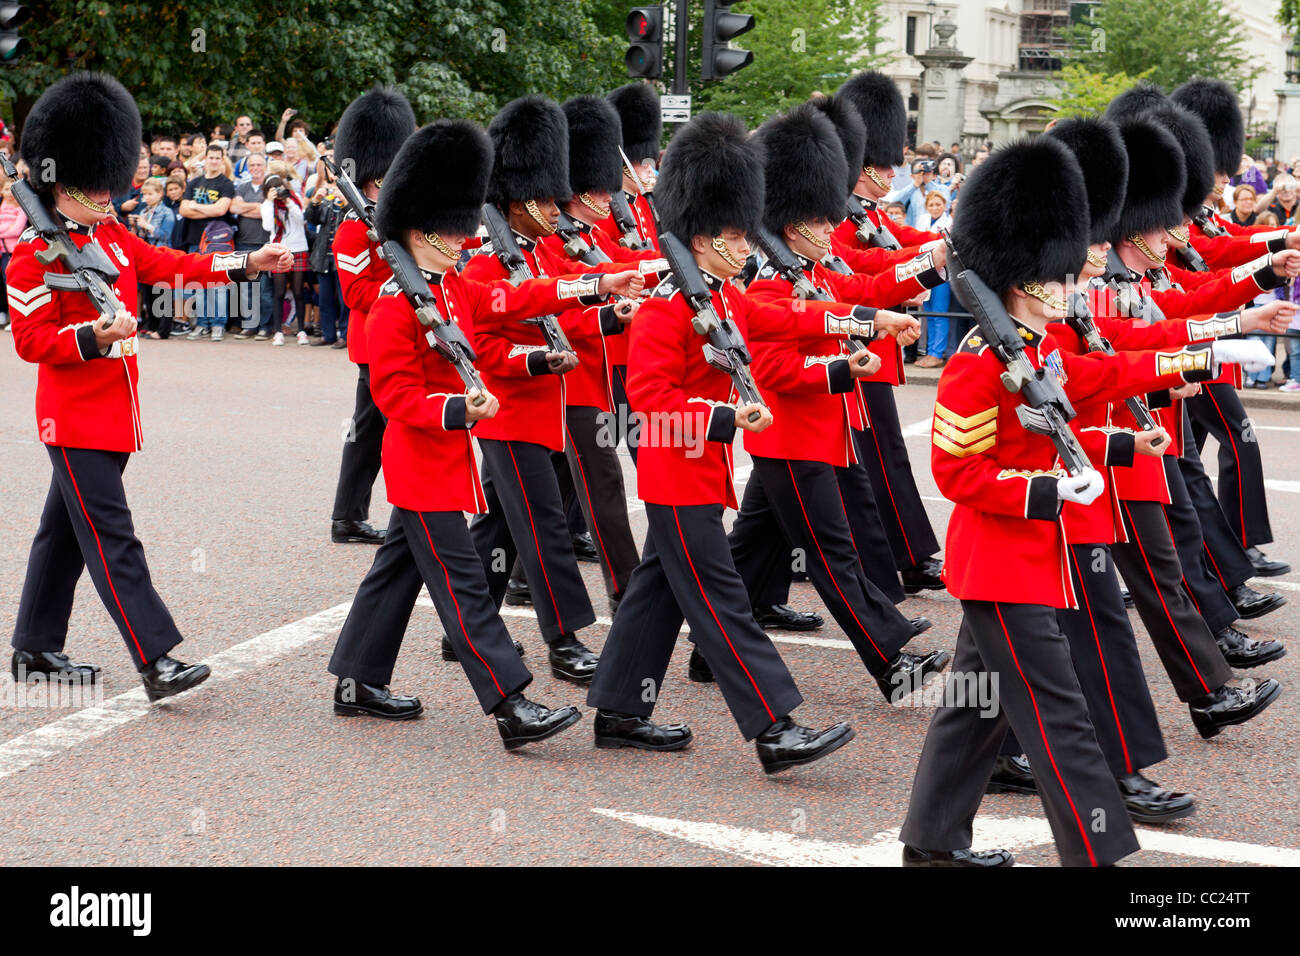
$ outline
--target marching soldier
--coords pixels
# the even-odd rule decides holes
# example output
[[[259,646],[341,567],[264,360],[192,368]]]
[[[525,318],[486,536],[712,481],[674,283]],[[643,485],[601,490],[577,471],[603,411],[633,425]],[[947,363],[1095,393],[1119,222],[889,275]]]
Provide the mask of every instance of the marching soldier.
[[[751,617],[749,598],[733,564],[722,524],[724,507],[737,507],[731,476],[731,443],[737,429],[758,433],[772,424],[772,414],[761,404],[732,405],[733,387],[728,375],[706,362],[703,337],[693,329],[694,311],[671,277],[643,304],[631,328],[628,386],[633,405],[646,420],[638,455],[638,494],[645,503],[649,528],[643,552],[606,642],[587,701],[596,708],[596,746],[675,750],[688,746],[693,735],[685,724],[657,725],[649,720],[663,691],[664,676],[684,617],[717,676],[719,687],[744,737],[755,742],[761,765],[770,774],[819,759],[852,740],[853,732],[844,722],[819,732],[797,725],[788,715],[803,701],[777,650]],[[711,293],[712,308],[744,334],[753,308],[729,280],[740,273],[750,250],[745,236],[756,228],[762,206],[763,168],[759,150],[735,116],[704,112],[676,135],[656,191],[662,227],[686,244]],[[791,321],[812,327],[819,318],[785,309]]]
[[[262,270],[288,271],[293,255],[281,244],[268,244],[253,253],[186,254],[147,244],[115,219],[109,197],[125,192],[139,161],[141,121],[134,99],[115,78],[99,73],[75,73],[56,82],[33,104],[24,128],[20,155],[37,177],[35,198],[78,250],[98,249],[119,272],[112,289],[122,305],[106,320],[87,293],[52,287],[51,277],[69,272],[63,260],[40,261],[51,244],[32,227],[23,235],[6,269],[15,350],[21,359],[39,365],[35,408],[41,437],[55,472],[33,544],[13,637],[12,675],[20,682],[35,674],[82,683],[99,680],[98,666],[71,662],[63,650],[77,582],[84,567],[122,636],[150,700],[180,694],[210,677],[207,665],[185,663],[169,655],[183,638],[152,582],[141,543],[136,536],[121,476],[132,454],[142,449],[143,437],[138,391],[138,340],[135,319],[139,284],[201,283],[211,285],[249,280]],[[53,172],[52,181],[38,178],[46,170]]]
[[[349,359],[357,365],[358,375],[354,413],[344,446],[332,518],[332,541],[381,544],[385,532],[368,525],[371,488],[380,471],[385,419],[373,400],[365,328],[367,313],[377,297],[379,288],[391,277],[391,270],[378,254],[378,245],[367,236],[367,229],[356,210],[350,210],[336,231],[333,248],[344,304],[350,309],[347,341]],[[403,143],[417,127],[414,112],[405,97],[393,88],[377,87],[352,101],[339,122],[335,146],[335,159],[371,203],[377,199],[387,168]]]
[[[573,550],[550,453],[565,451],[565,375],[578,365],[573,352],[551,350],[541,329],[504,314],[489,313],[477,318],[473,335],[486,385],[502,401],[502,412],[478,427],[487,509],[474,517],[470,528],[495,604],[500,606],[514,558],[520,557],[554,676],[577,683],[588,683],[595,670],[596,656],[575,636],[578,630],[596,621]],[[561,107],[541,96],[525,96],[506,105],[488,126],[496,154],[488,197],[506,219],[512,237],[532,276],[567,275],[565,262],[538,244],[555,230],[560,212],[555,202],[569,199],[568,124]],[[570,303],[574,307],[606,304],[606,294],[596,292],[597,282],[621,294],[638,295],[645,281],[636,269],[605,275],[591,272],[564,284],[583,293]],[[465,267],[464,277],[482,282],[509,277],[493,244],[485,244]]]
[[[374,398],[388,420],[382,457],[388,498],[394,507],[386,538],[358,592],[329,665],[336,676],[335,712],[405,720],[423,711],[419,698],[393,696],[386,686],[419,589],[427,585],[447,635],[485,714],[492,714],[507,750],[544,739],[574,724],[581,716],[574,706],[551,710],[522,696],[532,679],[495,606],[462,512],[482,514],[491,503],[478,479],[469,432],[500,414],[500,403],[490,389],[465,391],[454,367],[433,348],[433,333],[422,324],[396,278],[382,284],[366,327]],[[383,236],[402,243],[419,267],[441,316],[469,335],[489,315],[511,322],[563,309],[583,289],[594,293],[600,283],[540,278],[514,286],[506,279],[484,284],[456,272],[464,242],[476,232],[492,166],[492,147],[483,131],[470,122],[439,120],[417,131],[395,156],[376,210],[376,223]]]
[[[849,425],[859,410],[853,381],[877,372],[881,359],[863,345],[845,345],[856,325],[862,343],[885,334],[916,336],[920,325],[912,317],[867,307],[875,278],[831,274],[822,266],[833,225],[843,211],[847,165],[835,126],[810,102],[766,122],[755,134],[765,156],[764,227],[795,255],[802,278],[830,301],[805,300],[769,258],[745,294],[754,305],[749,328],[756,380],[773,412],[774,424],[761,433],[747,433],[744,441],[754,466],[730,539],[733,558],[751,596],[760,591],[770,563],[764,542],[799,548],[808,556],[808,575],[889,702],[898,701],[948,664],[946,651],[914,655],[900,650],[907,641],[931,625],[924,617],[908,622],[863,568],[882,564],[898,587],[888,540],[876,541],[869,523],[857,519],[857,497],[870,480],[858,462]],[[816,334],[792,335],[784,312],[791,307],[825,317]],[[704,664],[693,651],[692,668],[698,673]]]
[[[920,760],[902,838],[905,865],[1002,866],[1013,862],[1007,851],[971,852],[971,826],[1009,724],[1040,774],[1040,794],[1064,865],[1107,866],[1138,849],[1120,792],[1099,746],[1055,610],[1078,602],[1063,560],[1067,552],[1059,518],[1064,501],[1092,504],[1105,488],[1093,469],[1072,477],[1052,467],[1057,454],[1049,438],[1024,430],[1015,411],[1021,400],[999,381],[1005,369],[978,331],[967,338],[941,375],[934,417],[932,462],[939,489],[956,504],[948,528],[946,574],[948,590],[962,601],[964,614],[953,673],[965,676],[968,693],[936,711]],[[1001,297],[1025,344],[1023,356],[1035,366],[1049,369],[1077,403],[1123,397],[1212,375],[1212,350],[1205,347],[1109,356],[1073,356],[1059,349],[1045,327],[1065,316],[1064,281],[1076,274],[1088,248],[1087,195],[1079,165],[1063,144],[1046,137],[1013,144],[994,153],[966,182],[952,237],[964,265]],[[993,718],[980,711],[970,683],[996,676],[999,710]]]
[[[872,348],[882,359],[882,369],[876,379],[858,382],[870,423],[859,455],[869,474],[907,592],[942,588],[941,563],[934,557],[940,549],[914,480],[892,390],[904,382],[901,345],[893,338],[874,343]],[[906,110],[896,84],[883,74],[871,70],[851,77],[836,94],[856,106],[867,129],[867,143],[855,196],[874,226],[892,236],[906,249],[939,240],[937,235],[894,224],[876,206],[892,187],[893,167],[902,162],[902,150],[906,137]],[[862,248],[851,219],[846,219],[835,232],[839,240],[851,248]]]

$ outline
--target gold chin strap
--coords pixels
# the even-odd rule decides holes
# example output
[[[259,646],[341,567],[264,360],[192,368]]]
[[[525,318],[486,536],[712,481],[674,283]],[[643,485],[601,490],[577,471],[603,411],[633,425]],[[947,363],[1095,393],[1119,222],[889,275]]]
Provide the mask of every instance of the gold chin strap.
[[[1064,312],[1068,309],[1068,303],[1063,299],[1048,292],[1041,283],[1035,281],[1023,283],[1021,287],[1026,294],[1038,299],[1053,310]]]
[[[546,218],[542,216],[535,200],[529,200],[525,202],[525,208],[529,215],[539,226],[542,230],[542,235],[550,235],[556,231],[556,227],[552,225]]]
[[[1221,198],[1223,196],[1225,189],[1225,185],[1216,183],[1211,193],[1217,198]]]
[[[888,192],[891,186],[883,180],[872,165],[863,165],[863,171],[866,176],[881,189]]]
[[[610,206],[603,206],[597,203],[586,191],[578,195],[578,198],[581,203],[602,219],[610,215],[612,210]]]
[[[1106,259],[1090,247],[1086,255],[1088,263],[1094,267],[1100,269],[1104,269],[1106,265]]]
[[[1182,227],[1174,227],[1166,230],[1169,235],[1177,242],[1186,245],[1190,243],[1190,237],[1188,231]]]
[[[725,241],[721,236],[714,236],[711,242],[712,248],[733,268],[740,270],[744,268],[744,262],[736,258]]]
[[[375,183],[376,188],[381,188],[383,183],[383,176],[374,180],[374,185]]]
[[[792,224],[797,233],[811,243],[820,249],[830,249],[831,245],[829,241],[824,241],[812,233],[804,221],[800,221]]]
[[[455,260],[459,259],[459,254],[452,249],[437,233],[427,232],[423,234],[424,240],[432,247],[440,253],[450,259]]]
[[[1145,241],[1140,234],[1134,232],[1127,237],[1142,253],[1152,261],[1163,266],[1165,258],[1157,256]]]
[[[111,209],[111,203],[98,203],[91,200],[78,188],[73,186],[67,186],[65,189],[69,197],[84,207],[98,214],[105,214]]]

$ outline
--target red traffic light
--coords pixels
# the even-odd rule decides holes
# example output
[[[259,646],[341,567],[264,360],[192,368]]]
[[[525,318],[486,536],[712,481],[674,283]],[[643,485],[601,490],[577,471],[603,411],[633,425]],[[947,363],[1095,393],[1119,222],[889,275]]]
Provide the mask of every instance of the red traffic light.
[[[662,33],[663,19],[662,7],[635,7],[628,15],[626,22],[626,31],[628,39],[634,41],[660,41]]]

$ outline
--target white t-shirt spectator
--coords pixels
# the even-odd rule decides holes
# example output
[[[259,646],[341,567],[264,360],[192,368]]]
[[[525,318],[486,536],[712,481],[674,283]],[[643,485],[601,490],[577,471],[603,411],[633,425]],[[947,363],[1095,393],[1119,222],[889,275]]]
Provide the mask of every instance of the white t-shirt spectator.
[[[290,200],[282,205],[286,218],[283,236],[278,240],[294,253],[309,251],[305,232],[303,210],[297,203]],[[275,201],[265,199],[262,204],[262,225],[271,237],[275,237]]]

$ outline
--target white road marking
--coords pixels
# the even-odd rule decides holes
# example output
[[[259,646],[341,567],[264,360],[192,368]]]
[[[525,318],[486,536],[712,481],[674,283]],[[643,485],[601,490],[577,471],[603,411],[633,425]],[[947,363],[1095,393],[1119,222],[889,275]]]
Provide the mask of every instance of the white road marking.
[[[911,424],[902,428],[902,435],[905,437],[913,437],[930,434],[932,425],[932,418],[928,417],[920,421]]]
[[[1300,494],[1300,481],[1293,481],[1274,479],[1265,479],[1264,482],[1266,489],[1283,492]],[[1210,480],[1217,484],[1219,479],[1217,475],[1210,475]]]
[[[154,706],[146,698],[143,688],[136,688],[108,699],[101,704],[84,709],[0,744],[0,779],[89,741],[148,714]],[[201,661],[212,669],[212,675],[205,684],[185,694],[186,699],[212,685],[239,676],[339,630],[352,603],[346,602],[248,639]]]
[[[855,866],[884,867],[901,865],[901,849],[896,828],[879,833],[863,844],[822,841],[779,831],[764,831],[719,824],[632,813],[592,807],[594,813],[763,864],[783,866]],[[1135,828],[1143,849],[1206,860],[1270,866],[1300,866],[1300,850],[1189,836],[1144,828]],[[1005,818],[975,818],[973,846],[977,848],[1002,848],[1012,850],[1052,844],[1050,828],[1045,819],[1029,817]],[[1141,856],[1127,858],[1141,863]]]

